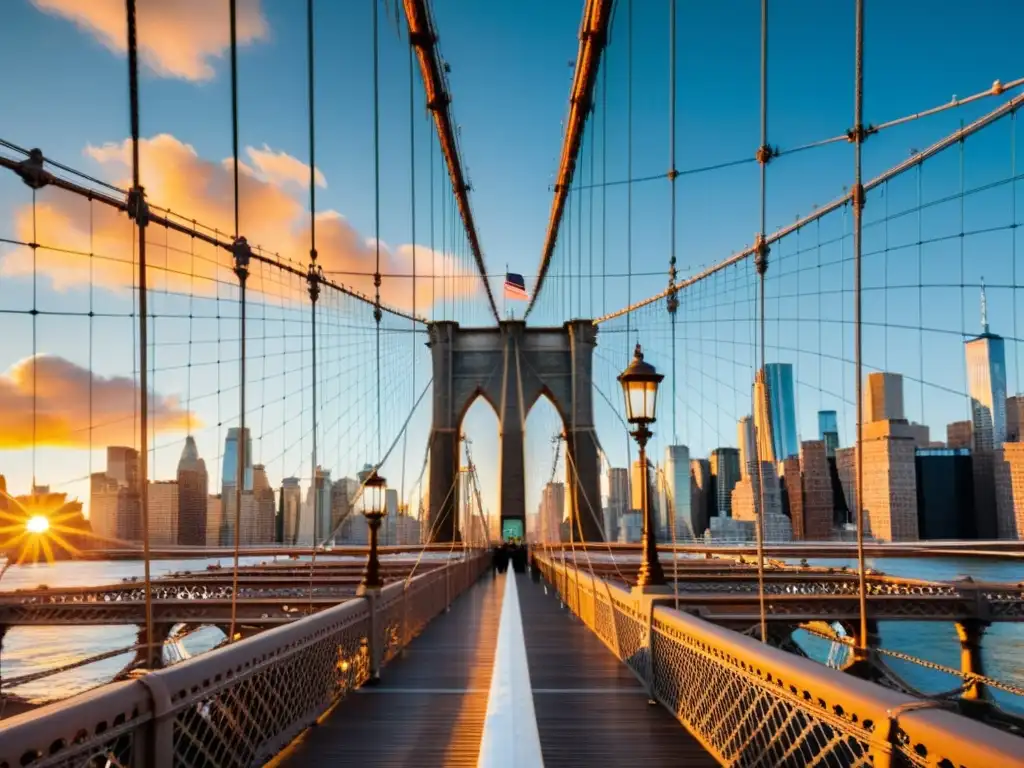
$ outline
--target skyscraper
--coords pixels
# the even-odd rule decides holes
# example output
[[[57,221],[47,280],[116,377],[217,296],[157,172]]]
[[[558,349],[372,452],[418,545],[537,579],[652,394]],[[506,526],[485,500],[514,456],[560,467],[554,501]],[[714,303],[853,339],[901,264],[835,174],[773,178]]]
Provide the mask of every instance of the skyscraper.
[[[546,485],[543,490],[539,510],[539,536],[542,543],[558,543],[561,538],[561,524],[564,516],[565,496],[565,484],[552,482]]]
[[[247,543],[258,544],[270,543],[274,541],[276,505],[275,494],[266,473],[265,466],[261,464],[253,465],[253,503],[252,516],[247,530],[243,528],[243,533],[248,534],[243,538]]]
[[[1006,397],[1006,442],[1020,442],[1021,432],[1022,415],[1024,415],[1024,395],[1018,395]]]
[[[206,545],[207,501],[209,488],[207,471],[204,460],[200,458],[194,438],[190,435],[186,439],[177,469],[178,498],[177,519],[177,543],[183,545],[202,546]]]
[[[664,527],[668,539],[674,527],[674,535],[676,539],[696,538],[702,535],[707,524],[706,515],[692,508],[689,448],[684,445],[671,445],[666,447],[664,465],[664,498],[660,503],[665,520]]]
[[[282,488],[284,517],[283,526],[283,541],[287,544],[312,544],[312,518],[302,515],[301,487],[299,478],[290,477],[282,479]]]
[[[131,447],[113,446],[107,446],[107,476],[116,480],[119,486],[135,490],[139,490],[140,456],[138,451]]]
[[[228,431],[225,443],[222,473],[222,485],[234,488],[237,483],[237,478],[239,455],[239,440],[240,428],[232,427]],[[245,428],[245,453],[243,465],[243,491],[253,490],[252,442],[249,429]]]
[[[838,423],[837,412],[833,410],[818,411],[819,439],[824,442],[827,457],[833,457],[839,446]]]
[[[972,422],[965,420],[947,424],[947,448],[970,448],[972,441]]]
[[[974,449],[991,449],[1000,448],[1006,440],[1006,373],[1004,339],[1000,336],[990,333],[987,318],[987,303],[983,284],[981,294],[981,314],[982,334],[965,342],[968,386],[972,406],[973,444]]]
[[[224,510],[222,495],[218,494],[216,495],[210,495],[207,499],[207,517],[206,530],[207,534],[206,545],[210,547],[215,547],[223,545],[222,539]]]
[[[775,461],[781,461],[790,456],[796,456],[798,451],[794,379],[792,363],[767,363],[764,367],[764,378],[766,383],[768,396],[772,439]]]
[[[756,465],[756,454],[754,428],[752,417],[748,415],[740,418],[737,425],[739,451],[739,455],[741,479],[746,478],[750,475],[751,467]]]
[[[741,470],[740,453],[736,448],[720,447],[711,451],[710,466],[715,497],[715,507],[718,516],[731,517],[732,513],[731,500],[733,491],[737,482],[741,479]]]
[[[148,491],[148,500],[150,544],[156,546],[174,545],[178,543],[179,487],[177,481],[157,481],[149,484]]]
[[[753,438],[754,450],[753,454],[747,454],[747,461],[749,470],[752,474],[758,471],[758,462],[775,462],[777,458],[773,433],[770,396],[768,388],[767,379],[763,370],[759,370],[756,374],[753,386]]]
[[[313,521],[313,539],[315,544],[321,544],[332,531],[332,513],[331,508],[332,486],[330,470],[325,470],[320,466],[316,467],[314,481],[307,494],[307,513]]]
[[[91,476],[90,499],[90,521],[95,536],[108,539],[135,542],[142,541],[143,535],[141,509],[140,469],[139,452],[130,447],[110,446],[107,450],[107,468],[105,473],[95,473]]]
[[[699,539],[707,529],[709,520],[714,511],[714,489],[710,461],[704,458],[696,458],[690,460],[690,502],[691,518],[695,521],[694,526],[695,538]],[[676,534],[678,539],[681,532],[677,529]]]
[[[608,480],[609,488],[606,525],[606,541],[617,541],[623,516],[629,511],[629,483],[628,470],[624,468],[608,467]]]
[[[385,502],[386,516],[383,521],[381,532],[381,545],[396,545],[396,531],[399,509],[398,490],[393,488],[387,488],[385,492]],[[476,514],[474,497],[470,496],[471,503],[470,507],[474,512],[474,518],[470,523],[469,530],[474,532],[479,524],[479,514]],[[473,541],[479,545],[483,543],[484,539],[481,528],[477,533],[479,537]]]
[[[903,378],[901,374],[888,372],[872,372],[867,375],[867,386],[864,390],[864,422],[895,421],[904,420]]]

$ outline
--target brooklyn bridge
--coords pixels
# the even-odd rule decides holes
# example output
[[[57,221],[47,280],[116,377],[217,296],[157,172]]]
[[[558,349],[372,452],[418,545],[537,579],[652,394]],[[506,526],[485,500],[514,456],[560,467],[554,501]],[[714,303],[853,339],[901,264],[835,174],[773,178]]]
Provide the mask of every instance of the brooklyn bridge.
[[[1017,119],[1024,77],[985,68],[1016,65],[1017,39],[959,7],[938,21],[865,0],[800,11],[764,0],[730,12],[671,1],[586,0],[571,13],[536,2],[489,8],[427,0],[283,3],[237,0],[163,5],[155,0],[29,0],[2,10],[0,142],[0,355],[0,472],[0,766],[454,765],[1024,766],[1024,581],[1024,454],[1019,333]],[[920,22],[923,39],[956,26],[963,73],[906,52],[891,30]],[[516,153],[536,143],[555,153],[549,180]],[[528,245],[540,251],[529,275],[496,262]],[[40,655],[63,635],[83,639],[73,653]],[[1006,30],[1019,29],[1020,9],[1006,3]],[[556,85],[562,118],[543,104]]]

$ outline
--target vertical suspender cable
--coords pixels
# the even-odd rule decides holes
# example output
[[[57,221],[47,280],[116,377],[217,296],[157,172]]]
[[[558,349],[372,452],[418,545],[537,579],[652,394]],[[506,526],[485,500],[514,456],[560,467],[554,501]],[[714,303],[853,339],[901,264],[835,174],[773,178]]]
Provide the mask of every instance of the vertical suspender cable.
[[[435,145],[432,139],[430,142],[429,175],[429,188],[430,192],[429,201],[429,219],[431,262],[431,308],[430,317],[433,318],[436,310],[436,278],[437,256],[435,245],[435,221],[434,198],[434,159]]]
[[[416,171],[414,94],[415,90],[413,46],[410,41],[409,52],[409,85],[410,156],[411,212],[412,285],[412,318],[416,317],[417,302],[416,291],[417,264],[416,243]],[[416,378],[416,321],[411,320],[412,368],[412,387],[411,392],[412,406],[414,409],[417,395]],[[406,457],[407,451],[407,429],[403,434],[403,445],[401,499],[406,505],[405,490]]]
[[[1018,229],[1016,216],[1017,208],[1017,185],[1015,181],[1011,185],[1011,220],[1013,225],[1012,230],[1011,250],[1013,285],[1011,296],[1013,310],[1012,314],[1014,331],[1014,352],[1016,392],[1021,392],[1020,355],[1020,347],[1017,318],[1017,293],[1018,289],[1017,276],[1017,233]],[[1011,114],[1010,145],[1010,179],[1016,179],[1016,163],[1017,111],[1013,110]]]
[[[134,215],[138,232],[139,260],[139,326],[140,416],[140,500],[144,555],[145,626],[147,647],[147,659],[153,661],[155,643],[152,604],[148,492],[148,454],[147,447],[149,392],[147,356],[148,333],[148,321],[145,229],[147,222],[147,214],[140,179],[139,154],[140,132],[139,117],[136,0],[126,0],[128,49],[130,111],[132,150],[132,186],[129,209]]]
[[[669,0],[669,134],[670,222],[670,257],[669,280],[670,291],[667,300],[667,308],[670,314],[671,326],[672,406],[673,444],[678,444],[677,409],[676,325],[679,300],[675,289],[676,277],[677,204],[676,187],[677,172],[676,167],[676,75],[677,62],[676,0]],[[673,533],[675,529],[675,514],[673,510]]]
[[[864,0],[856,0],[855,83],[854,125],[853,134],[854,144],[853,231],[854,281],[855,385],[857,431],[855,456],[856,466],[856,528],[859,590],[858,595],[860,620],[857,641],[857,650],[863,660],[867,646],[867,617],[863,517],[863,462],[862,325],[862,210],[864,203],[864,190],[861,182],[863,130],[863,48]]]
[[[602,69],[602,186],[602,314],[607,315],[607,176],[607,83],[608,61],[606,60]]]
[[[309,612],[312,612],[313,583],[317,548],[316,535],[320,518],[321,493],[318,486],[317,465],[317,361],[316,334],[316,310],[320,287],[320,278],[317,269],[317,258],[315,228],[316,205],[315,200],[315,109],[314,86],[314,0],[307,0],[307,52],[309,145],[310,163],[310,261],[307,284],[311,302],[311,360],[312,382],[312,443],[311,466],[311,491],[313,495],[313,550],[311,554],[309,592]]]
[[[590,155],[589,162],[590,166],[589,213],[588,255],[589,261],[588,278],[589,286],[588,311],[591,318],[595,317],[594,306],[594,211],[595,165],[596,121],[592,120],[591,127]],[[593,115],[593,104],[590,111]]]
[[[373,51],[373,97],[374,143],[375,209],[375,271],[374,275],[375,293],[374,318],[376,325],[375,343],[376,347],[376,405],[377,461],[382,458],[381,415],[381,348],[380,324],[382,317],[380,298],[381,275],[380,270],[380,151],[379,118],[379,0],[371,0],[373,9],[372,16]]]
[[[762,380],[762,390],[767,398],[767,383],[765,379],[765,278],[768,250],[765,240],[766,222],[766,167],[771,155],[767,140],[767,110],[768,96],[767,73],[768,19],[768,0],[761,0],[761,109],[760,115],[761,143],[758,152],[760,168],[760,225],[756,263],[759,280],[759,307],[758,311],[759,333],[759,370],[755,377],[760,376]],[[759,511],[756,517],[757,563],[761,641],[768,642],[765,596],[764,591],[764,538],[765,498],[763,460],[756,449],[761,440],[755,440],[755,450],[759,487]],[[756,415],[757,402],[752,417]]]
[[[236,633],[239,554],[242,494],[248,451],[248,443],[245,418],[246,412],[246,283],[247,272],[243,262],[244,256],[239,249],[239,203],[237,61],[236,0],[229,0],[232,131],[235,273],[239,280],[240,317],[239,400],[240,418],[239,435],[236,448],[236,459],[233,569],[230,630],[228,640],[233,643]]]
[[[632,304],[632,244],[633,162],[633,43],[634,33],[633,0],[628,0],[627,5],[628,28],[627,47],[627,198],[627,306]],[[627,362],[629,358],[631,318],[631,313],[627,313],[625,349]],[[642,468],[641,472],[646,472],[646,468]]]
[[[584,186],[582,182],[584,175],[584,167],[581,163],[580,170],[580,178],[581,182],[578,186],[577,215],[577,236],[576,240],[577,250],[577,318],[583,317],[582,286],[582,262],[583,250],[582,246],[583,220],[583,194]],[[586,143],[588,138],[592,141],[592,135],[585,128],[582,142]],[[582,144],[580,153],[583,154]],[[594,180],[590,179],[591,186]]]

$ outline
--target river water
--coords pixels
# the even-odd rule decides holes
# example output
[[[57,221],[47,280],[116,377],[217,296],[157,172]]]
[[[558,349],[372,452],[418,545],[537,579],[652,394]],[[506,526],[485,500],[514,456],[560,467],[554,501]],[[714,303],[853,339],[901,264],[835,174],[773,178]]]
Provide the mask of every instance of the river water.
[[[6,634],[0,659],[0,679],[22,676],[109,651],[132,646],[136,640],[136,628],[123,626],[12,627]],[[4,591],[46,585],[51,587],[104,585],[143,575],[143,564],[138,561],[75,561],[10,567],[3,576],[0,588]],[[949,580],[964,576],[986,581],[1019,582],[1024,578],[1024,566],[1021,562],[958,558],[888,558],[869,560],[867,566],[892,575],[929,580]],[[882,647],[958,669],[960,652],[953,625],[941,622],[881,622],[879,627]],[[5,694],[34,703],[60,699],[106,682],[132,662],[132,652],[4,690]],[[992,677],[1024,687],[1024,623],[1000,623],[987,628],[981,648],[985,673]],[[911,683],[930,693],[956,688],[959,680],[900,660],[890,660],[891,667]],[[185,654],[197,654],[222,642],[224,634],[210,626],[189,635],[180,643]],[[153,561],[152,572],[154,577],[182,570],[201,571],[216,560]],[[831,649],[831,643],[804,634],[799,640],[814,659],[825,661]],[[1005,709],[1024,715],[1024,700],[996,689],[992,694]],[[813,565],[855,567],[855,560],[810,560]],[[257,564],[270,558],[241,558],[244,565]]]

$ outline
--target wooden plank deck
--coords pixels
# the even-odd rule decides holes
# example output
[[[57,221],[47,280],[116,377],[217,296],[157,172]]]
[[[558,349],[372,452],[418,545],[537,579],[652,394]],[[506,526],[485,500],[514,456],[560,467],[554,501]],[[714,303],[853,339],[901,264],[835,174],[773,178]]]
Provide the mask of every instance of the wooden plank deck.
[[[559,603],[557,595],[524,575],[511,575],[486,576],[452,604],[451,611],[434,619],[401,656],[382,669],[380,685],[353,692],[316,727],[306,732],[270,764],[274,766],[415,766],[419,768],[477,766],[486,716],[506,578],[516,578],[533,699],[545,768],[581,766],[713,766],[717,764],[665,709],[648,704],[647,694],[630,670],[609,652],[602,642]]]
[[[521,574],[518,583],[527,654],[536,715],[545,768],[568,768],[574,766],[714,766],[719,765],[664,707],[649,704],[646,691],[627,666],[616,658],[595,634],[566,609],[560,608],[557,593]]]
[[[374,687],[360,689],[345,699],[320,725],[306,733],[275,761],[275,765],[302,766],[450,766],[454,768],[477,765],[489,693],[505,577],[493,579],[486,576],[453,603],[450,612],[436,617],[409,646],[403,655],[382,668],[380,684]]]

